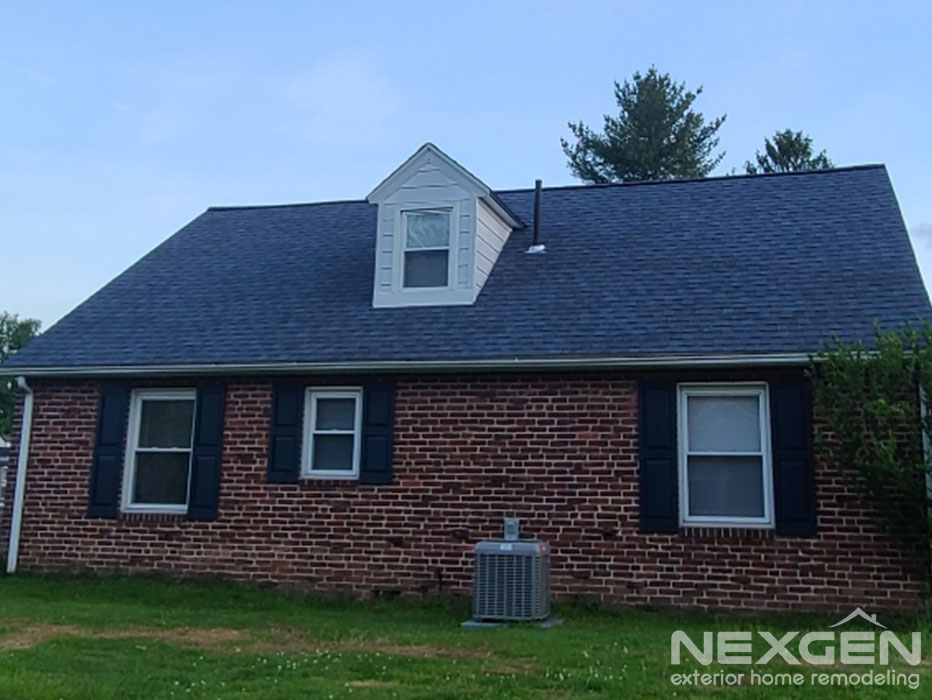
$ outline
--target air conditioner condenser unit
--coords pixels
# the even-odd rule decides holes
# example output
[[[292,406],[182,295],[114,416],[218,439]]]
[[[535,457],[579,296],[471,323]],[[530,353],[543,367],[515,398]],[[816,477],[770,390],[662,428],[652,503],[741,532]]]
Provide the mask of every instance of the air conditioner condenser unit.
[[[550,548],[546,542],[534,540],[491,540],[478,542],[474,547],[473,619],[479,621],[533,621],[547,619],[550,614]]]

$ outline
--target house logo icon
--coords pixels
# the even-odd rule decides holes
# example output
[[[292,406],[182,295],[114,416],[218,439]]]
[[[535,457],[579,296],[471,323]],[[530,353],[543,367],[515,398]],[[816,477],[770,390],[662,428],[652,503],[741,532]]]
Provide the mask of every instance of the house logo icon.
[[[858,607],[847,616],[841,620],[830,626],[830,628],[834,628],[839,627],[859,618],[864,620],[880,628],[887,629],[886,626],[878,622],[876,614],[872,615],[868,614],[859,607]]]

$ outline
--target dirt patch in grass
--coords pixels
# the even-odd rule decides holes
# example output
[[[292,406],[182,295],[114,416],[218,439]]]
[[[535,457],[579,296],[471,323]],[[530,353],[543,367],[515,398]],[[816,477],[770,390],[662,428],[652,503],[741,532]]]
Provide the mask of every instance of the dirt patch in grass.
[[[368,640],[337,640],[325,642],[304,637],[293,629],[276,627],[269,630],[268,637],[247,646],[242,650],[254,653],[266,653],[287,652],[291,653],[340,652],[371,654],[378,653],[388,655],[427,659],[442,658],[471,659],[486,659],[494,656],[490,650],[481,648],[470,649],[432,645],[402,645],[387,639],[379,638]]]
[[[307,638],[290,628],[271,628],[257,639],[247,631],[228,628],[207,628],[185,627],[164,629],[160,628],[133,627],[107,630],[95,630],[72,625],[46,623],[34,624],[8,622],[7,632],[0,635],[0,653],[13,650],[26,649],[62,636],[73,636],[91,639],[134,639],[159,641],[172,645],[213,651],[242,652],[254,654],[331,652],[338,653],[378,654],[423,659],[462,659],[496,661],[493,651],[483,648],[468,648],[448,647],[426,644],[404,645],[387,639],[322,641]],[[532,663],[511,659],[494,664],[487,670],[500,674],[523,674],[532,672],[536,669]]]
[[[374,679],[365,679],[363,680],[354,680],[348,681],[344,684],[349,687],[366,688],[385,688],[396,684],[385,681],[382,681]]]
[[[81,629],[69,625],[37,624],[22,627],[6,633],[0,639],[0,652],[29,648],[47,641],[57,636],[81,634]]]
[[[44,623],[22,626],[0,636],[0,652],[29,648],[48,641],[59,636],[76,636],[95,639],[151,639],[174,645],[211,650],[220,649],[233,642],[246,639],[247,635],[242,631],[224,628],[172,628],[168,629],[146,628],[126,628],[114,630],[92,630],[71,625],[63,625]]]
[[[164,629],[140,628],[129,628],[105,632],[92,632],[86,636],[94,638],[119,639],[130,638],[141,638],[152,639],[174,645],[206,649],[219,649],[227,646],[232,643],[246,639],[248,636],[244,631],[227,628],[176,628]]]
[[[494,663],[487,669],[490,673],[502,674],[527,674],[535,671],[536,667],[532,662],[513,659],[498,661],[491,650],[483,648],[469,648],[449,647],[427,644],[404,645],[384,638],[377,638],[366,640],[335,640],[325,642],[305,637],[293,629],[276,627],[270,629],[266,638],[247,645],[239,651],[266,654],[283,652],[288,653],[317,653],[324,652],[370,654],[379,654],[420,659],[451,659],[484,660]]]
[[[521,675],[533,672],[537,668],[529,662],[522,662],[514,662],[498,664],[488,670],[488,672],[503,675]]]
[[[326,647],[343,651],[369,654],[373,653],[414,658],[432,659],[439,658],[475,659],[491,658],[492,654],[489,650],[475,649],[467,649],[440,647],[435,645],[402,645],[382,639],[376,639],[369,641],[360,641],[338,642]]]

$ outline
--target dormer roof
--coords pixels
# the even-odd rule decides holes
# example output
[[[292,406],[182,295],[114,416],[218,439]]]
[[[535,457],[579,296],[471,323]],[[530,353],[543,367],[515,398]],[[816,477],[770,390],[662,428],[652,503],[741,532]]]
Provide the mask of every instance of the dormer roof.
[[[384,179],[367,195],[366,200],[372,203],[383,202],[405,185],[410,185],[412,179],[427,162],[446,171],[450,177],[454,178],[461,187],[476,196],[484,199],[506,223],[514,229],[524,228],[524,223],[498,198],[490,187],[442,150],[432,143],[426,142],[406,160]]]

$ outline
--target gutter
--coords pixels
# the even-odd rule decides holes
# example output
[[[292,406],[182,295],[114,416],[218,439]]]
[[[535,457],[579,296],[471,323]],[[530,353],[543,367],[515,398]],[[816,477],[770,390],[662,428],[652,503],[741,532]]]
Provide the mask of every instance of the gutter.
[[[354,373],[483,370],[543,370],[630,368],[723,367],[758,366],[797,366],[810,364],[811,356],[807,353],[770,353],[766,354],[699,354],[538,358],[512,358],[461,360],[415,360],[251,363],[228,363],[157,365],[109,365],[74,367],[39,366],[24,368],[0,368],[0,376],[28,373],[30,377],[161,376],[248,374]]]
[[[7,573],[15,573],[17,565],[20,536],[24,507],[26,477],[31,434],[34,399],[33,391],[28,385],[24,376],[17,376],[17,387],[26,392],[24,405],[20,439],[17,452],[18,453],[14,499],[8,552]]]

